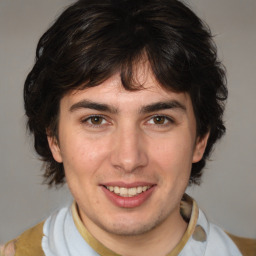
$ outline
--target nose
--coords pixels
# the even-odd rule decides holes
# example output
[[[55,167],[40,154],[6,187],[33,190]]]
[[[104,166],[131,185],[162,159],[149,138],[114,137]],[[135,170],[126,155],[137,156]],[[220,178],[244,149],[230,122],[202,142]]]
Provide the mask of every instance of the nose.
[[[140,132],[136,127],[127,126],[127,127],[120,128],[116,131],[114,139],[113,148],[111,155],[111,164],[117,169],[121,170],[125,172],[133,172],[142,168],[146,166],[148,162],[148,158],[146,150],[146,144],[143,138],[143,136]]]

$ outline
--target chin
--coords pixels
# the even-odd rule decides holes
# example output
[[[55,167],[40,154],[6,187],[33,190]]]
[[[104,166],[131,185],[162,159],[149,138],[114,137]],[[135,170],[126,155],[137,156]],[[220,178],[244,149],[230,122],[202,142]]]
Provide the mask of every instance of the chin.
[[[162,217],[164,216],[159,216],[157,217],[146,221],[145,219],[135,220],[137,221],[130,219],[126,218],[115,222],[111,224],[112,223],[107,223],[105,226],[101,225],[101,228],[105,230],[107,232],[114,235],[123,236],[137,236],[142,235],[149,232],[159,226],[166,219]]]

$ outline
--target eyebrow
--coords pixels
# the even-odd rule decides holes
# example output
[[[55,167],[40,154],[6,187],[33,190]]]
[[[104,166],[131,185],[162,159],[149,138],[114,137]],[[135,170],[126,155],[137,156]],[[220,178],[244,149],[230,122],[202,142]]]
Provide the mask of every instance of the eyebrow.
[[[169,109],[177,109],[183,111],[181,112],[186,112],[186,108],[185,105],[184,105],[178,101],[174,100],[170,100],[170,101],[159,102],[153,103],[149,105],[143,106],[139,112],[145,114],[162,110]]]
[[[73,104],[70,108],[70,112],[72,112],[76,110],[86,108],[95,110],[100,111],[112,113],[116,113],[118,112],[116,108],[113,107],[106,104],[95,102],[94,102],[87,100],[83,100]]]
[[[183,104],[178,101],[174,100],[171,100],[167,101],[162,101],[143,106],[141,108],[138,113],[145,114],[146,114],[162,110],[169,109],[177,109],[186,112],[186,108]],[[114,107],[107,104],[89,101],[90,100],[83,100],[73,104],[70,108],[70,112],[72,112],[79,109],[83,109],[86,108],[104,112],[108,112],[114,114],[118,113],[118,109]]]

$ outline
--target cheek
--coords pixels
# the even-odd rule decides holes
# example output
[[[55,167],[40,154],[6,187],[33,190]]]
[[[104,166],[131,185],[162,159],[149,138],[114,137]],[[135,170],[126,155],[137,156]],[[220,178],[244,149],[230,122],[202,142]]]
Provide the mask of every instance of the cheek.
[[[151,159],[154,166],[158,171],[160,179],[160,183],[165,192],[164,193],[170,196],[173,194],[183,194],[187,186],[189,179],[191,170],[192,162],[193,149],[192,140],[191,141],[188,136],[187,139],[183,141],[184,140],[178,139],[166,140],[159,144],[155,149],[151,151]]]
[[[107,157],[106,147],[102,147],[102,143],[91,143],[87,139],[86,141],[80,140],[72,140],[69,145],[67,144],[63,153],[63,161],[64,167],[67,183],[71,192],[78,202],[80,199],[84,200],[84,194],[94,193],[95,186],[93,185],[97,184],[97,179],[94,179],[97,177],[99,170],[102,170]]]
[[[193,153],[193,148],[192,144],[189,139],[183,142],[183,141],[176,139],[166,139],[159,143],[154,143],[152,144],[151,157],[161,165],[167,168],[170,167],[170,168],[175,167],[182,168],[186,168],[191,165],[192,161]]]
[[[66,172],[74,172],[80,174],[84,174],[86,169],[86,174],[91,173],[97,170],[102,163],[106,158],[108,154],[108,148],[104,139],[100,140],[91,140],[87,138],[83,138],[80,136],[74,137],[76,136],[70,136],[70,139],[67,139],[61,149],[64,167]]]

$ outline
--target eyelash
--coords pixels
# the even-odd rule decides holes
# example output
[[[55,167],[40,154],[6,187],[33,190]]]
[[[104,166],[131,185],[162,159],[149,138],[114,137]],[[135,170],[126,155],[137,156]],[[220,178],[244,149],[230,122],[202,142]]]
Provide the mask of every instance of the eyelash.
[[[146,123],[148,123],[149,125],[153,125],[160,128],[160,127],[164,127],[169,126],[169,125],[174,123],[174,120],[171,118],[167,116],[163,115],[154,115],[149,118]],[[81,120],[81,123],[84,124],[85,124],[90,127],[97,128],[101,127],[102,125],[106,125],[108,123],[105,117],[101,115],[92,115],[88,117],[85,117],[87,118]],[[151,123],[151,124],[148,122],[154,119],[155,118],[164,118],[164,122],[163,124]],[[92,121],[93,118],[102,118],[102,121],[106,123],[101,123],[97,125],[98,124],[93,124]]]
[[[159,128],[169,126],[169,125],[174,123],[174,120],[168,116],[164,115],[153,115],[155,116],[151,116],[148,120],[147,122],[149,122],[149,121],[154,119],[155,118],[164,118],[164,123],[162,124],[157,124],[155,123],[149,125],[153,125],[159,127]]]
[[[92,118],[103,118],[101,119],[107,123],[106,118],[104,116],[100,115],[92,115],[88,117],[85,117],[87,118],[81,120],[81,123],[84,124],[85,124],[90,127],[97,128],[101,126],[102,124],[102,123],[97,125],[89,122],[90,121],[92,121]]]

